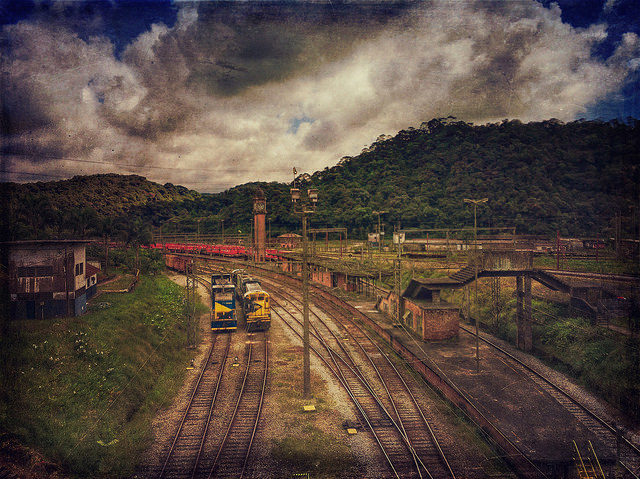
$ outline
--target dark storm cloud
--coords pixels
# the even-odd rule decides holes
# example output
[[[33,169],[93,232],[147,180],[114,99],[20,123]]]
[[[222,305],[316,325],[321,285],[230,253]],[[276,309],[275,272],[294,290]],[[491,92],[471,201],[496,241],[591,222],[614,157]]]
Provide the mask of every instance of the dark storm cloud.
[[[569,120],[581,115],[589,105],[618,90],[638,67],[638,36],[624,34],[608,59],[592,58],[591,51],[607,37],[604,25],[575,29],[563,22],[557,5],[546,8],[534,1],[504,2],[437,2],[375,5],[212,3],[182,4],[172,21],[157,21],[127,41],[114,41],[109,29],[114,14],[106,15],[104,4],[85,17],[77,28],[72,21],[85,4],[76,2],[3,28],[3,129],[15,165],[26,159],[46,170],[54,165],[70,168],[74,161],[101,172],[110,165],[147,165],[149,178],[208,189],[198,171],[220,168],[214,183],[230,185],[257,179],[283,180],[293,164],[301,171],[323,168],[345,155],[354,154],[377,137],[440,116],[452,114],[467,121],[486,122],[515,116],[525,121],[553,117]]]

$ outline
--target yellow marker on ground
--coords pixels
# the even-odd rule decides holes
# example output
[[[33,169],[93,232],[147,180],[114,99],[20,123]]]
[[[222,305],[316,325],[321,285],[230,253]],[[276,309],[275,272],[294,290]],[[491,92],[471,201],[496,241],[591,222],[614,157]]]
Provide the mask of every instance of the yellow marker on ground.
[[[357,430],[354,428],[347,428],[347,432],[349,435],[353,435],[357,434]]]
[[[303,411],[306,412],[311,412],[316,410],[315,406],[313,405],[304,405],[303,407]]]

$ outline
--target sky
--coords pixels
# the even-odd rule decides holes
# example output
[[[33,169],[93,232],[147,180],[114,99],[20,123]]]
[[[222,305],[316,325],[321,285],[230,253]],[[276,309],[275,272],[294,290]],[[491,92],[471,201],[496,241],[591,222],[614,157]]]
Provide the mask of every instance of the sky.
[[[204,192],[216,192],[250,181],[291,181],[293,168],[310,173],[335,165],[343,156],[355,156],[383,134],[390,135],[438,117],[452,116],[476,124],[515,119],[523,121],[640,118],[640,0],[446,0],[391,2],[291,1],[287,2],[77,1],[32,1],[0,0],[1,133],[0,181],[46,181],[99,173],[139,174],[159,183],[171,182]]]

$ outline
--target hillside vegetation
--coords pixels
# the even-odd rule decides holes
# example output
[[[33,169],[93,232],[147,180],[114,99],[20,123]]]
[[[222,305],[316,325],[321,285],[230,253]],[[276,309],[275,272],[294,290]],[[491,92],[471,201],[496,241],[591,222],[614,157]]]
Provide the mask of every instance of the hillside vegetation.
[[[168,405],[179,389],[191,354],[185,347],[187,343],[184,290],[163,275],[144,275],[132,294],[103,294],[87,314],[79,317],[60,318],[49,321],[27,320],[6,323],[0,341],[0,429],[39,451],[73,477],[131,477],[142,453],[152,440],[151,423],[158,410]]]
[[[383,136],[358,156],[342,158],[337,165],[300,179],[300,187],[315,186],[320,189],[320,204],[312,222],[314,226],[347,227],[352,238],[372,230],[378,218],[372,211],[384,210],[383,222],[409,227],[436,228],[469,226],[473,220],[472,208],[462,202],[464,198],[489,198],[489,202],[478,209],[478,224],[485,226],[516,226],[518,233],[578,235],[613,235],[614,217],[619,214],[623,217],[622,226],[629,233],[637,229],[638,193],[640,155],[639,122],[633,119],[627,122],[577,121],[567,124],[554,120],[524,124],[516,120],[479,126],[449,118],[431,120],[416,128],[403,129],[395,137]],[[165,231],[195,231],[198,218],[202,233],[219,233],[223,223],[227,232],[248,232],[251,218],[251,202],[257,187],[265,192],[274,234],[297,228],[299,220],[291,211],[288,183],[247,183],[217,194],[202,194],[169,184],[162,186],[137,176],[95,175],[60,182],[0,185],[0,192],[9,205],[9,235],[14,239],[99,233],[104,220],[130,225],[163,227]]]

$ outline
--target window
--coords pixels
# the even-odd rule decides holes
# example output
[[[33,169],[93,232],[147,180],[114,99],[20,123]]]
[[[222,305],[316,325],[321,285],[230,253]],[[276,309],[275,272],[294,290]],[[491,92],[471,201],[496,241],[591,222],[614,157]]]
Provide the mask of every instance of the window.
[[[53,266],[31,266],[27,267],[17,267],[17,277],[38,277],[53,276]]]
[[[84,270],[84,263],[80,263],[75,265],[75,275],[77,276],[83,274]]]

